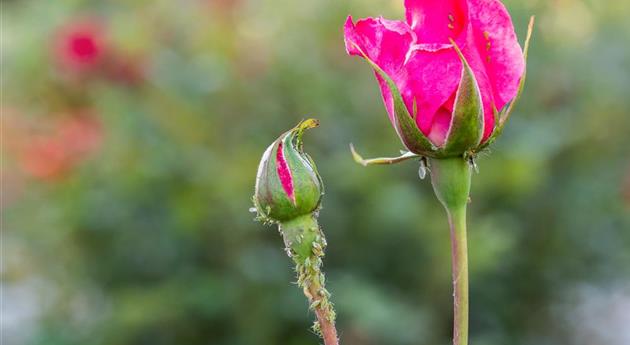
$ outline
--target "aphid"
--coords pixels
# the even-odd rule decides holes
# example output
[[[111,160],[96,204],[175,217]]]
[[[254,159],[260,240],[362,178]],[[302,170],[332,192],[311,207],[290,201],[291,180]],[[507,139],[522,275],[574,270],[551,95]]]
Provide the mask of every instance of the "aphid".
[[[320,306],[321,300],[316,300],[312,303],[311,303],[310,307],[311,309],[315,309]]]
[[[314,298],[314,296],[312,296],[312,294],[308,291],[307,287],[304,287],[303,290],[304,295],[310,300]]]

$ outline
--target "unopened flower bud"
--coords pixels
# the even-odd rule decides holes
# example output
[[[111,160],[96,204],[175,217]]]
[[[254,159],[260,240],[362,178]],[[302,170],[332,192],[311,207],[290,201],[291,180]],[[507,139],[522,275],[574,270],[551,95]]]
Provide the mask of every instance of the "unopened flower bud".
[[[301,216],[311,214],[317,211],[320,205],[323,192],[323,186],[313,161],[308,154],[304,153],[302,147],[302,135],[304,130],[318,126],[318,120],[309,119],[302,122],[292,129],[283,134],[267,148],[262,157],[257,173],[254,200],[258,215],[267,220],[273,222],[285,222]]]

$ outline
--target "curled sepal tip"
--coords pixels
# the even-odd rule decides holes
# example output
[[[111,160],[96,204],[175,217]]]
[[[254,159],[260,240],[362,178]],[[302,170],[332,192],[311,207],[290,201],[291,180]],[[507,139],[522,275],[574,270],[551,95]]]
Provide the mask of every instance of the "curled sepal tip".
[[[306,129],[318,127],[319,123],[316,119],[308,119],[301,122],[296,126],[283,134],[269,146],[262,156],[257,172],[254,199],[254,204],[260,218],[270,222],[279,222],[286,221],[315,212],[319,207],[323,191],[323,185],[314,163],[310,156],[303,151],[302,135]]]

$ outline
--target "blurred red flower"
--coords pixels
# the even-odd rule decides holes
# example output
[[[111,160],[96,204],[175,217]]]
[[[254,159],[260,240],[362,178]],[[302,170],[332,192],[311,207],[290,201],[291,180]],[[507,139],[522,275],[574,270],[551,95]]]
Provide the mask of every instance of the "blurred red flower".
[[[55,180],[67,175],[80,163],[91,156],[101,148],[103,137],[103,131],[101,123],[91,111],[80,111],[65,117],[54,120],[47,120],[30,121],[22,119],[14,119],[8,122],[10,134],[7,139],[7,148],[14,157],[19,170],[24,174],[40,180]]]
[[[108,48],[105,37],[104,29],[100,23],[93,19],[84,18],[70,22],[60,28],[55,34],[53,51],[54,57],[59,67],[69,72],[78,73],[83,73],[96,70],[101,66],[104,57],[107,53]]]
[[[79,19],[75,19],[60,27],[55,34],[52,53],[57,66],[66,77],[77,78],[82,81],[84,77],[92,76],[104,78],[112,81],[130,85],[137,85],[144,80],[144,60],[119,51],[109,39],[106,26],[98,20],[91,17],[84,17]]]

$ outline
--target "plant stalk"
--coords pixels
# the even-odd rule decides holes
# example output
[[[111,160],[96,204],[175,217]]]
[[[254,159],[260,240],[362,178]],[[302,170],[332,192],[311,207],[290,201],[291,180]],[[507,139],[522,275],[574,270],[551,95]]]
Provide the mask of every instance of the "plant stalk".
[[[454,306],[453,345],[468,345],[469,313],[468,251],[467,246],[466,219],[466,211],[470,192],[472,169],[469,162],[461,156],[447,159],[431,159],[431,179],[435,194],[446,210],[449,222],[452,252],[452,270]]]
[[[453,210],[447,210],[450,230],[452,253],[452,269],[454,308],[453,345],[468,345],[469,313],[469,290],[467,240],[466,225],[466,206]]]
[[[315,313],[318,321],[317,326],[320,334],[323,340],[325,345],[338,345],[339,343],[337,332],[334,322],[334,319],[331,319],[329,312],[320,306],[314,308]],[[317,293],[315,289],[311,289],[310,292],[311,295],[316,296],[315,293]],[[318,303],[314,300],[308,299],[311,304]]]
[[[324,251],[327,243],[314,215],[307,215],[288,222],[280,223],[280,229],[286,246],[287,252],[296,264],[296,270],[298,277],[298,283],[308,300],[310,308],[316,313],[317,321],[312,328],[322,337],[325,345],[338,345],[339,341],[335,325],[335,313],[330,298],[330,294],[325,288],[325,278],[322,270]]]

